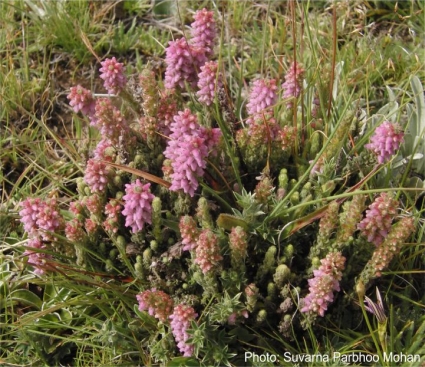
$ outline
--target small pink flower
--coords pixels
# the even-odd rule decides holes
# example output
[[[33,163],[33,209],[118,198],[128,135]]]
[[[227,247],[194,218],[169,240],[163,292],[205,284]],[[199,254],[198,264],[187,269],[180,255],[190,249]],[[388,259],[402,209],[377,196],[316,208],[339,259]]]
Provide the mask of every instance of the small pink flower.
[[[216,23],[214,19],[214,13],[205,9],[197,11],[194,16],[194,21],[191,25],[191,31],[192,37],[191,41],[190,41],[192,45],[202,48],[208,58],[212,56],[215,43],[216,43],[217,34]]]
[[[277,99],[277,87],[275,79],[256,79],[252,84],[251,90],[249,95],[249,99],[246,107],[249,115],[255,115],[259,114],[275,104]]]
[[[109,180],[109,176],[110,176],[112,172],[111,168],[104,163],[98,160],[94,159],[89,159],[86,168],[84,176],[84,180],[89,187],[92,193],[103,192],[106,188]]]
[[[85,231],[83,229],[83,225],[76,217],[65,223],[65,234],[67,239],[72,242],[77,243],[81,242],[85,239],[86,235]]]
[[[379,246],[387,236],[391,228],[393,219],[397,213],[398,203],[390,194],[383,193],[376,198],[374,202],[370,205],[368,210],[366,210],[366,217],[358,224],[358,228],[367,239],[370,242],[377,246]]]
[[[404,133],[402,130],[401,126],[397,123],[394,124],[388,121],[384,121],[381,125],[377,127],[374,134],[371,138],[371,142],[365,145],[366,148],[373,151],[377,155],[379,164],[381,164],[391,159],[391,158],[398,149],[404,138]]]
[[[232,263],[234,262],[235,264],[244,262],[247,255],[247,235],[245,231],[242,227],[236,226],[238,227],[233,227],[229,235],[229,246],[231,251],[231,255]]]
[[[70,92],[67,97],[69,99],[69,103],[75,112],[79,112],[80,111],[84,114],[90,117],[94,115],[95,109],[95,100],[91,92],[79,85],[70,88]]]
[[[193,308],[184,304],[180,304],[174,307],[173,313],[169,317],[171,321],[170,325],[178,347],[181,353],[186,357],[190,357],[193,353],[194,347],[186,343],[189,338],[187,331],[188,328],[190,328],[190,323],[195,320],[198,315]]]
[[[133,234],[142,231],[145,224],[152,222],[152,202],[155,196],[150,191],[150,183],[143,185],[138,178],[134,183],[124,185],[127,188],[125,189],[126,195],[123,196],[124,204],[124,209],[122,212],[126,219],[125,226],[132,228]]]
[[[345,259],[340,252],[335,252],[327,254],[326,258],[321,260],[322,265],[316,270],[314,270],[314,278],[308,280],[310,293],[304,298],[304,305],[300,312],[310,312],[314,314],[317,314],[323,317],[328,305],[333,302],[334,298],[333,291],[340,291],[339,282],[342,277],[342,270],[344,270]]]
[[[164,292],[152,288],[151,290],[147,290],[135,296],[139,303],[139,311],[148,311],[149,315],[153,316],[162,322],[166,322],[170,316],[173,310],[173,301],[171,297]]]
[[[197,244],[195,249],[196,255],[194,262],[200,266],[201,271],[205,274],[215,268],[223,258],[220,253],[220,248],[218,242],[218,237],[209,229],[204,229],[201,233],[198,239]]]
[[[56,199],[52,198],[44,201],[38,198],[33,199],[29,198],[20,203],[22,209],[19,213],[21,217],[21,221],[24,225],[24,230],[29,234],[33,236],[40,236],[45,240],[51,240],[52,236],[49,232],[54,232],[64,223],[58,209]]]
[[[28,256],[28,263],[35,267],[34,274],[41,275],[45,273],[43,266],[46,260],[52,257],[44,252],[33,251],[38,249],[43,250],[46,248],[41,239],[37,238],[32,238],[27,242],[25,251],[23,254],[24,256]]]
[[[90,124],[95,127],[99,129],[102,135],[103,139],[110,140],[111,143],[117,145],[121,136],[125,136],[129,132],[129,127],[125,119],[121,113],[119,109],[114,106],[109,98],[101,98],[96,101],[95,112],[94,118],[92,118]]]
[[[121,212],[121,204],[115,199],[110,199],[108,203],[106,205],[104,211],[107,217],[106,219],[103,223],[105,230],[115,233],[118,231],[119,225],[119,216]]]
[[[282,85],[283,93],[283,99],[291,99],[299,97],[301,92],[302,84],[302,80],[304,72],[303,67],[302,69],[299,63],[293,62],[290,66],[289,70],[285,76],[285,81]],[[287,103],[287,107],[291,109],[293,102],[291,101]]]
[[[111,59],[106,59],[101,63],[102,67],[98,70],[102,73],[99,77],[104,80],[104,86],[107,91],[112,94],[115,94],[122,90],[125,86],[127,81],[126,77],[124,73],[124,67],[122,63],[117,62],[116,58],[114,57]]]
[[[184,37],[171,42],[170,40],[169,45],[166,49],[166,54],[165,61],[167,65],[165,76],[164,84],[167,89],[172,89],[177,87],[184,88],[186,82],[192,87],[196,86],[198,75],[200,68],[207,60],[204,49],[189,44]]]
[[[181,217],[179,224],[179,229],[181,234],[183,247],[183,251],[189,251],[194,249],[199,236],[199,231],[196,224],[195,220],[190,216],[186,215]]]
[[[168,146],[164,152],[164,156],[171,161],[172,173],[171,172],[172,184],[169,190],[174,191],[182,190],[191,196],[193,196],[199,184],[197,179],[203,176],[204,170],[206,166],[206,159],[210,150],[217,144],[221,134],[220,129],[206,129],[198,124],[196,116],[192,114],[190,110],[186,110],[177,114],[174,118],[174,122],[171,126],[172,133],[168,142]]]
[[[198,98],[200,102],[205,104],[208,106],[212,104],[216,95],[218,88],[223,86],[221,73],[217,75],[218,71],[218,64],[214,61],[210,62],[206,62],[201,68],[201,72],[199,73],[199,77],[198,86],[199,90],[197,93]]]

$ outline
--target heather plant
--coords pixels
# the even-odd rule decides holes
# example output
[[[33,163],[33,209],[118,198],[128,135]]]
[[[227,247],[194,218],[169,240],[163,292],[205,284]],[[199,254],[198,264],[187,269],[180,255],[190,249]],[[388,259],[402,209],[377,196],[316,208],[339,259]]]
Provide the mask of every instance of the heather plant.
[[[17,220],[5,230],[0,260],[1,358],[11,363],[75,364],[84,366],[95,364],[184,365],[259,365],[245,354],[274,354],[281,365],[294,365],[284,357],[290,355],[360,352],[379,356],[385,366],[384,353],[409,353],[424,361],[423,281],[424,183],[423,147],[425,128],[423,84],[416,39],[411,40],[410,56],[402,54],[408,72],[397,75],[394,56],[388,64],[378,64],[383,57],[364,53],[379,37],[362,24],[369,21],[364,4],[350,5],[348,23],[341,24],[338,17],[346,16],[339,3],[329,3],[333,19],[314,17],[321,13],[312,3],[268,2],[266,6],[232,2],[182,5],[180,23],[155,19],[160,9],[152,8],[150,27],[164,23],[173,40],[164,42],[160,61],[143,54],[143,61],[116,54],[97,57],[93,81],[77,78],[62,93],[76,135],[67,142],[34,113],[30,117],[49,134],[55,145],[56,157],[68,162],[54,171],[43,151],[48,142],[38,145],[36,157],[26,152],[26,161],[31,163],[13,186],[10,178],[2,186],[9,189],[7,207]],[[376,305],[372,300],[375,286],[381,290]],[[338,33],[348,45],[338,50]],[[176,10],[165,2],[166,14]],[[356,41],[362,51],[354,58]],[[373,314],[379,319],[373,325],[368,318]],[[378,71],[364,61],[371,58]]]

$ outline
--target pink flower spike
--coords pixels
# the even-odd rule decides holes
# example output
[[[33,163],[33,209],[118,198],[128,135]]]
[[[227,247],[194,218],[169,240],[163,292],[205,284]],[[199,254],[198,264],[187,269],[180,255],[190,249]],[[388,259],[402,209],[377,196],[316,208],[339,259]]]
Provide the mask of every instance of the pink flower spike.
[[[381,164],[391,159],[395,152],[399,149],[400,145],[403,141],[404,137],[404,133],[402,130],[401,126],[397,123],[394,124],[388,121],[384,121],[381,125],[377,127],[374,134],[371,139],[370,143],[365,145],[365,149],[366,148],[373,151],[377,155],[378,161]]]
[[[94,115],[95,111],[95,100],[91,92],[79,85],[70,88],[70,92],[67,97],[69,99],[69,103],[75,112],[79,112],[80,111],[84,114],[90,117]]]
[[[277,99],[277,87],[275,79],[256,79],[252,84],[251,91],[249,95],[249,100],[246,106],[249,115],[256,115],[267,109],[275,104]]]
[[[195,46],[199,47],[205,50],[205,55],[209,58],[213,55],[213,51],[217,36],[216,23],[214,19],[214,15],[213,11],[209,11],[204,8],[204,9],[197,11],[194,16],[194,21],[191,25],[191,33],[192,35],[191,44]]]
[[[102,67],[98,70],[102,73],[99,77],[104,80],[104,86],[108,93],[115,94],[122,90],[125,87],[127,80],[124,73],[124,67],[122,63],[117,62],[116,58],[114,57],[111,59],[107,59],[101,62]]]
[[[199,77],[198,86],[199,90],[197,93],[198,98],[200,102],[205,104],[208,106],[212,104],[216,95],[218,88],[222,87],[222,78],[221,74],[217,75],[218,69],[218,64],[214,61],[206,62],[201,68],[201,72],[199,73]]]
[[[178,347],[181,353],[186,357],[190,357],[193,353],[194,347],[186,343],[189,337],[187,330],[190,326],[191,321],[195,320],[198,315],[193,308],[184,304],[180,304],[174,307],[173,313],[169,317],[171,320],[171,328]]]
[[[124,209],[122,213],[126,218],[125,226],[132,228],[133,234],[142,231],[145,224],[152,222],[152,202],[155,196],[150,191],[150,183],[143,185],[138,178],[134,183],[126,184],[126,195],[123,196],[124,204]]]
[[[304,305],[301,310],[301,312],[310,312],[319,315],[323,317],[328,305],[333,302],[334,298],[333,291],[340,291],[339,282],[342,277],[342,270],[344,270],[345,259],[339,251],[334,253],[329,253],[326,258],[321,260],[321,265],[318,270],[314,270],[314,278],[308,280],[310,293],[304,298]]]
[[[285,76],[285,81],[282,85],[283,93],[283,99],[291,99],[299,97],[301,91],[302,85],[302,81],[304,70],[299,63],[293,62],[290,66],[289,70]],[[291,101],[287,103],[287,108],[292,108],[293,102]]]

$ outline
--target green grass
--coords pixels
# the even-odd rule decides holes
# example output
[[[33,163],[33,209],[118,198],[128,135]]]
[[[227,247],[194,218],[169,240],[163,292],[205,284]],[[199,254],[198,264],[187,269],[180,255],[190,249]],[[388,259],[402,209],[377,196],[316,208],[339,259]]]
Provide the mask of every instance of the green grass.
[[[150,1],[144,0],[119,2],[6,0],[0,6],[0,364],[22,366],[165,365],[172,366],[245,365],[244,352],[267,353],[279,356],[281,366],[292,366],[283,356],[304,354],[361,353],[382,356],[384,351],[421,356],[421,360],[404,366],[419,366],[425,358],[424,279],[425,240],[424,161],[416,158],[425,145],[425,105],[422,88],[425,83],[424,2],[361,1],[351,2],[306,1]],[[179,109],[190,107],[206,127],[217,123],[225,138],[218,158],[211,158],[196,200],[183,195],[172,194],[156,183],[151,188],[163,205],[156,213],[156,222],[141,234],[134,235],[121,223],[117,235],[99,229],[80,243],[69,242],[62,230],[42,251],[53,258],[46,260],[47,273],[38,277],[23,254],[29,240],[19,221],[19,203],[29,197],[56,197],[66,222],[72,219],[69,203],[88,198],[88,187],[82,181],[86,163],[101,136],[85,118],[73,112],[66,97],[70,87],[79,84],[98,93],[104,93],[98,70],[102,59],[115,56],[135,80],[146,65],[153,69],[162,94],[165,49],[170,40],[188,35],[193,12],[204,7],[215,11],[221,45],[215,52],[226,78],[227,105],[237,119],[237,130],[247,122],[246,105],[250,83],[258,77],[277,78],[279,87],[292,60],[297,59],[305,70],[303,92],[296,111],[287,108],[286,100],[279,99],[273,110],[278,124],[298,129],[292,150],[284,153],[270,142],[254,150],[236,145],[223,104],[217,102],[208,108],[199,103],[193,91],[175,94]],[[355,231],[343,249],[347,262],[339,291],[325,316],[310,324],[297,305],[306,294],[316,259],[308,252],[320,240],[318,223],[331,203],[340,202],[338,218],[342,218],[343,205],[362,193],[368,205],[378,193],[392,191],[399,200],[401,216],[414,216],[416,230],[390,265],[365,293],[375,301],[375,285],[383,296],[387,319],[384,345],[379,337],[377,319],[357,306],[356,280],[375,249]],[[169,325],[137,309],[137,294],[154,286],[170,294],[176,304],[183,301],[194,306],[200,317],[190,332],[195,349],[194,357],[181,358]],[[193,255],[178,257],[174,252],[181,240],[177,225],[181,215],[203,213],[199,197],[207,200],[209,214],[198,220],[201,228],[213,228],[221,247],[225,265],[215,276],[204,276],[193,262]],[[115,172],[116,186],[103,194],[103,204],[112,197],[122,198],[124,184],[135,180],[142,171],[160,176],[165,142],[155,136],[154,144],[142,142],[118,162],[122,167]],[[375,168],[364,148],[378,123],[386,120],[400,123],[406,133],[404,145],[393,162]],[[230,261],[229,229],[240,224],[249,231],[249,254],[245,271]],[[243,288],[252,281],[260,285],[260,296],[246,321],[241,315],[234,326],[226,321],[230,314],[250,308]],[[252,195],[259,180],[269,176],[275,189],[262,204]],[[123,97],[114,100],[135,127],[139,117],[132,103]],[[291,271],[284,288],[277,280],[276,268],[284,263]],[[324,158],[324,172],[315,179],[310,176],[313,165]],[[328,241],[333,246],[343,223],[337,223]],[[293,305],[288,311],[277,311],[283,300],[290,298]],[[318,99],[317,117],[313,117],[312,99]],[[336,360],[318,365],[337,366]],[[382,361],[371,365],[391,366]],[[286,190],[280,198],[277,188]]]

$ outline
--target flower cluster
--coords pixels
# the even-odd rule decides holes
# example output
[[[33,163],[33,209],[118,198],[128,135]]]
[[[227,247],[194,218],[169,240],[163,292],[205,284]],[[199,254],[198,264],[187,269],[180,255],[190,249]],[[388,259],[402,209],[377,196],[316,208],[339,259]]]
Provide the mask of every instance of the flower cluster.
[[[101,63],[102,67],[98,70],[101,72],[100,78],[104,80],[104,86],[107,91],[112,94],[118,93],[120,91],[125,87],[127,80],[124,73],[124,67],[122,63],[117,62],[116,58],[114,57],[111,59],[106,59]]]
[[[342,277],[342,270],[344,270],[345,259],[340,252],[335,252],[327,254],[326,258],[321,260],[321,265],[318,270],[314,270],[314,278],[309,279],[309,294],[304,299],[304,305],[301,310],[301,312],[308,312],[319,315],[323,317],[328,305],[333,302],[334,297],[333,292],[340,290],[339,283]]]
[[[196,257],[194,261],[200,267],[202,272],[205,274],[218,265],[218,264],[223,258],[220,253],[220,248],[218,244],[218,237],[209,229],[207,229],[202,231],[198,239],[196,249]]]
[[[108,184],[109,178],[113,170],[108,166],[104,163],[99,160],[95,159],[88,159],[87,163],[84,176],[84,180],[89,187],[92,193],[99,192],[103,192]]]
[[[183,356],[190,357],[193,353],[194,347],[185,342],[190,338],[186,330],[190,327],[190,323],[195,320],[198,315],[193,308],[187,305],[183,304],[179,304],[174,308],[173,312],[169,317],[171,320],[171,328],[179,349]]]
[[[165,59],[167,66],[165,74],[164,84],[166,88],[171,89],[177,87],[184,88],[186,82],[193,87],[196,87],[198,70],[207,60],[205,52],[202,48],[190,45],[184,37],[171,42],[170,40],[169,45],[166,49],[166,55]]]
[[[208,106],[212,104],[213,102],[218,88],[222,87],[223,83],[221,74],[217,75],[218,69],[218,65],[216,61],[206,62],[201,68],[201,72],[199,74],[198,89],[197,95],[199,102],[204,103]]]
[[[24,225],[24,230],[32,237],[40,237],[45,240],[51,240],[52,238],[51,233],[55,232],[62,224],[62,218],[57,207],[56,199],[52,198],[43,201],[39,198],[28,198],[19,204],[22,208],[19,213],[21,218],[20,220]]]
[[[56,199],[50,198],[44,201],[39,198],[28,198],[20,203],[21,209],[19,213],[21,222],[24,226],[24,230],[28,233],[29,237],[26,250],[23,254],[29,258],[28,262],[35,267],[35,274],[44,274],[44,269],[39,265],[43,265],[45,259],[50,257],[46,253],[33,251],[32,249],[45,249],[46,247],[43,241],[48,241],[53,239],[53,233],[63,225],[63,218],[60,216]]]
[[[214,19],[214,15],[212,11],[209,11],[204,8],[194,14],[194,21],[191,25],[191,33],[192,37],[191,42],[194,46],[199,47],[203,49],[207,57],[211,57],[213,54],[213,49],[216,42],[217,34],[216,23]]]
[[[194,17],[195,21],[191,26],[192,39],[188,41],[185,37],[169,42],[169,46],[166,49],[166,55],[165,59],[167,66],[165,77],[164,84],[167,89],[172,89],[176,87],[184,88],[187,82],[191,87],[195,87],[198,79],[198,74],[201,68],[208,60],[212,55],[216,37],[216,29],[215,22],[213,18],[213,12],[203,9],[195,13]]]
[[[415,230],[414,219],[411,217],[404,217],[394,225],[386,238],[376,249],[361,275],[365,285],[369,282],[370,278],[380,277],[383,270],[388,267],[391,261],[400,251],[406,240]]]
[[[133,233],[135,233],[143,230],[144,225],[152,222],[152,203],[154,196],[150,191],[150,183],[143,185],[138,178],[135,182],[125,185],[126,189],[125,190],[126,194],[123,196],[124,204],[124,208],[122,212],[126,219],[125,226],[132,228]]]
[[[381,244],[391,228],[392,221],[397,212],[398,205],[398,201],[391,196],[391,194],[383,193],[376,198],[374,202],[370,205],[368,210],[366,210],[366,217],[358,224],[358,228],[368,241],[378,246]]]
[[[103,223],[105,230],[110,231],[115,234],[118,230],[119,224],[119,215],[121,211],[121,204],[115,199],[110,199],[108,203],[107,203],[105,207],[104,212],[107,217],[105,221]]]
[[[389,160],[393,156],[395,152],[399,147],[403,140],[404,136],[401,126],[397,123],[394,124],[388,121],[384,121],[381,125],[377,127],[374,134],[371,138],[370,143],[365,145],[366,148],[373,151],[377,155],[378,161],[381,164]]]
[[[256,79],[252,84],[248,102],[246,106],[249,115],[256,115],[261,113],[269,108],[275,104],[277,99],[277,87],[275,79]]]
[[[94,116],[95,110],[95,101],[92,93],[88,90],[79,85],[70,88],[70,92],[67,97],[69,99],[69,103],[75,112],[79,112],[80,111],[84,114],[90,117]]]
[[[240,226],[232,227],[229,237],[229,245],[231,252],[231,260],[233,265],[240,264],[244,262],[247,255],[247,248],[248,244],[247,239],[247,235],[244,229]]]
[[[171,191],[176,191],[181,189],[186,193],[193,196],[198,186],[198,177],[202,177],[206,166],[206,159],[211,148],[217,144],[221,134],[220,129],[206,129],[198,124],[196,116],[191,113],[189,109],[184,110],[186,111],[180,112],[174,118],[174,122],[171,126],[171,131],[170,140],[164,154],[166,158],[170,159],[173,172],[171,175],[172,180]]]
[[[289,70],[285,76],[285,81],[282,85],[282,89],[284,90],[282,98],[286,99],[290,98],[291,99],[296,98],[300,95],[301,91],[303,74],[304,74],[304,69],[297,62],[293,62],[290,66]],[[287,107],[290,108],[293,106],[292,101],[287,103]]]
[[[173,309],[173,301],[171,297],[162,291],[152,288],[151,290],[147,290],[135,296],[139,303],[139,311],[146,311],[152,316],[163,322],[167,321],[171,314]]]
[[[101,98],[96,101],[95,112],[94,116],[91,120],[91,125],[94,126],[100,130],[102,137],[110,140],[112,144],[118,144],[120,137],[125,135],[128,131],[129,127],[126,121],[122,115],[119,109],[114,106],[109,98]]]
[[[198,239],[199,235],[195,220],[190,216],[186,215],[181,217],[179,224],[179,229],[181,234],[183,247],[183,251],[188,251],[192,250],[196,247],[196,243]]]

